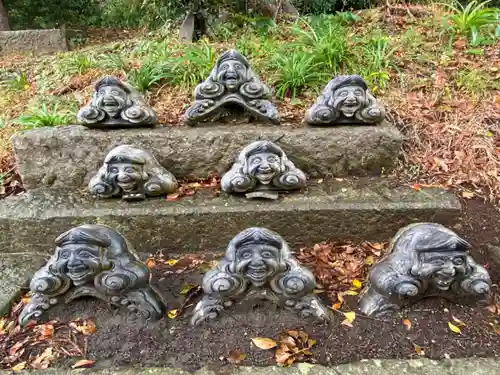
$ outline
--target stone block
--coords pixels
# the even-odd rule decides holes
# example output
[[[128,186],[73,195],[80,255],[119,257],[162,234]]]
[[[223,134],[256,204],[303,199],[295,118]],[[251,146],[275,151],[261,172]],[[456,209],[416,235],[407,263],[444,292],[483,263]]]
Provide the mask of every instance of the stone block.
[[[30,279],[35,271],[45,263],[45,257],[41,255],[30,253],[32,254],[0,254],[0,316],[7,314],[13,302],[20,297],[22,288],[27,288]]]
[[[89,180],[96,172],[110,150],[121,144],[130,144],[152,152],[159,162],[179,179],[188,178],[202,178],[214,173],[220,176],[228,170],[243,147],[257,140],[271,140],[282,148],[296,167],[313,177],[335,176],[340,177],[351,175],[366,176],[375,176],[394,167],[400,154],[402,134],[388,123],[379,126],[310,127],[294,128],[290,125],[274,126],[255,124],[232,126],[216,126],[197,128],[161,127],[153,129],[128,129],[108,131],[89,129],[78,125],[36,129],[15,135],[12,141],[17,163],[24,185],[28,189],[43,187],[54,187],[85,188]]]
[[[153,253],[160,250],[173,254],[223,250],[231,238],[244,229],[255,226],[264,227],[280,233],[293,249],[325,240],[389,240],[401,227],[415,222],[430,221],[452,226],[460,214],[461,207],[457,198],[452,194],[439,189],[425,189],[419,192],[407,187],[392,189],[381,183],[374,182],[364,185],[344,181],[330,185],[311,186],[305,191],[285,195],[275,201],[249,200],[243,197],[223,195],[217,196],[210,190],[199,191],[193,196],[174,201],[158,198],[137,202],[128,202],[117,199],[97,200],[85,194],[53,189],[37,189],[17,197],[11,197],[0,201],[0,252],[28,252],[53,253],[55,238],[64,231],[82,224],[105,224],[117,230],[127,238],[139,253]]]
[[[83,33],[75,30],[53,29],[40,29],[38,30],[27,30],[5,31],[0,31],[0,56],[15,53],[27,53],[37,55],[68,51],[70,48],[69,38],[83,35]]]

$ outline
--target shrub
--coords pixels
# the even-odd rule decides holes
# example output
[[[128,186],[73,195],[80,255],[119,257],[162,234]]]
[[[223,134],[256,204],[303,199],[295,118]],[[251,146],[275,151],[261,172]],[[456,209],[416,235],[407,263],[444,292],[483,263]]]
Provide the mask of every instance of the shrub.
[[[202,44],[189,45],[183,52],[182,57],[172,58],[166,65],[166,69],[170,71],[171,75],[170,79],[171,83],[187,88],[193,87],[207,78],[212,69],[217,57],[214,48],[205,42],[200,43]]]
[[[127,72],[127,79],[129,84],[134,87],[141,92],[145,92],[165,79],[169,78],[168,70],[163,66],[154,64],[150,62],[147,62],[137,69],[132,69]]]

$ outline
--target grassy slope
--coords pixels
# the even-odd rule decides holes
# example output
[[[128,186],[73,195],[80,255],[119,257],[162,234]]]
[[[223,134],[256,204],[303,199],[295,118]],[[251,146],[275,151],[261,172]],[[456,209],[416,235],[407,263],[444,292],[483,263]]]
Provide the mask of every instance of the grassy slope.
[[[389,109],[390,120],[407,135],[402,163],[396,175],[406,182],[450,186],[461,186],[493,200],[500,198],[499,170],[500,166],[500,125],[499,44],[471,48],[463,37],[450,39],[450,34],[442,25],[443,13],[436,8],[427,7],[411,12],[396,10],[387,18],[378,9],[361,12],[362,21],[343,26],[342,32],[329,37],[332,43],[339,43],[346,49],[338,56],[339,61],[310,70],[302,61],[292,63],[294,68],[286,73],[296,80],[301,78],[300,66],[307,71],[315,70],[314,74],[307,76],[303,85],[298,82],[299,92],[295,99],[285,98],[276,102],[285,120],[299,123],[306,109],[313,101],[333,70],[342,73],[360,74],[367,78],[374,93]],[[8,138],[24,127],[13,124],[18,117],[46,104],[50,113],[57,103],[56,113],[68,124],[78,109],[90,99],[93,80],[105,74],[115,74],[138,85],[147,79],[158,80],[147,92],[148,99],[157,112],[160,122],[170,126],[178,124],[197,82],[206,77],[217,54],[226,49],[235,47],[247,55],[257,73],[279,93],[283,80],[281,74],[289,56],[313,56],[319,44],[292,46],[293,42],[304,41],[291,25],[282,24],[263,37],[254,30],[239,31],[237,35],[226,29],[217,30],[228,35],[223,41],[212,39],[196,45],[182,45],[160,33],[144,35],[130,33],[129,39],[91,44],[73,52],[37,58],[10,57],[0,62],[0,72],[24,72],[27,77],[21,77],[8,88],[0,88],[0,110],[4,124],[0,132],[0,171],[11,170],[13,161]],[[184,57],[182,64],[172,70],[172,62]]]

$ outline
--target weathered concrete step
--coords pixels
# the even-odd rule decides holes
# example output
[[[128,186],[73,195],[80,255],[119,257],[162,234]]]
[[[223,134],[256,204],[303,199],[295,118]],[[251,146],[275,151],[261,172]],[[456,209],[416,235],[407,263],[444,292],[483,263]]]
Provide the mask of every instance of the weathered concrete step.
[[[220,175],[229,169],[235,158],[242,148],[251,142],[261,139],[271,140],[281,146],[293,162],[308,175],[315,177],[356,175],[361,176],[370,175],[379,176],[382,171],[392,169],[396,164],[401,147],[402,135],[398,130],[386,123],[379,126],[349,126],[328,128],[296,127],[290,125],[272,126],[253,123],[249,125],[198,127],[161,127],[153,129],[132,129],[107,131],[91,130],[81,126],[65,126],[32,130],[13,137],[13,146],[22,180],[27,189],[50,186],[83,188],[100,167],[108,151],[121,144],[131,144],[151,151],[162,165],[180,179],[187,177],[205,177],[212,173]]]
[[[0,253],[0,316],[8,313],[12,303],[20,296],[22,288],[27,286],[30,279],[33,275],[35,271],[41,267],[45,263],[46,259],[45,255],[33,254],[4,254]]]
[[[330,238],[340,240],[360,240],[364,239],[385,240],[393,236],[400,227],[416,221],[432,221],[451,225],[461,212],[460,203],[454,195],[439,189],[414,190],[408,187],[392,189],[378,180],[365,184],[346,181],[307,187],[307,191],[286,195],[276,201],[254,201],[239,197],[223,195],[215,197],[212,190],[199,191],[193,196],[176,201],[168,201],[161,198],[133,203],[113,199],[97,200],[87,195],[55,189],[34,190],[18,197],[13,197],[0,201],[0,252],[52,252],[54,238],[67,229],[85,223],[102,223],[115,228],[129,239],[138,252],[145,253],[163,250],[173,253],[192,252],[223,249],[232,237],[240,231],[251,226],[262,226],[277,231],[294,247],[326,240]]]
[[[321,365],[315,365],[307,363],[299,363],[290,367],[266,366],[249,366],[230,368],[218,371],[204,368],[194,372],[188,372],[180,369],[168,368],[141,367],[129,368],[83,369],[76,370],[66,369],[51,369],[36,371],[42,375],[68,375],[82,372],[91,375],[214,375],[221,374],[244,375],[404,375],[496,375],[500,373],[500,362],[495,358],[471,358],[467,359],[454,359],[438,361],[426,359],[400,360],[369,360],[326,367]],[[13,371],[0,371],[0,375],[10,375]],[[20,371],[19,374],[27,374],[33,371]]]

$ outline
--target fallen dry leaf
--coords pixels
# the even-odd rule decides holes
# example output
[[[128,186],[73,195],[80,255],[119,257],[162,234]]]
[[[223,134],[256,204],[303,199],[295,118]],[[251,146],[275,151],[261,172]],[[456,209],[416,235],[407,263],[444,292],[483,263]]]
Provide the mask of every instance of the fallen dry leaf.
[[[403,320],[403,325],[405,326],[407,330],[410,330],[412,326],[412,324],[410,320],[406,319]]]
[[[148,258],[145,263],[147,267],[151,269],[155,267],[156,265],[156,263],[153,258]]]
[[[356,279],[355,278],[352,282],[352,283],[354,287],[354,288],[359,289],[362,287],[362,282]]]
[[[230,352],[228,357],[227,358],[228,362],[229,362],[232,364],[238,364],[242,362],[246,357],[246,354],[243,353],[237,350],[234,350]]]
[[[73,322],[69,323],[69,327],[74,329],[84,335],[90,335],[96,332],[97,328],[95,324],[92,320],[88,319],[84,321],[80,325],[79,322]]]
[[[345,293],[346,295],[355,296],[359,294],[359,293],[353,290],[347,290]]]
[[[178,311],[177,309],[169,310],[167,314],[170,319],[175,319],[177,317]]]
[[[40,326],[39,325],[38,332],[39,330],[40,335],[39,339],[42,340],[53,337],[54,331],[54,326],[50,324],[44,324]]]
[[[341,307],[343,303],[342,302],[338,302],[334,304],[331,307],[332,310],[339,310]]]
[[[37,369],[47,369],[49,366],[51,361],[55,359],[56,357],[53,352],[53,348],[52,347],[48,347],[33,361],[30,364],[31,367]]]
[[[464,322],[452,315],[452,320],[460,326],[466,326],[466,324]]]
[[[458,327],[452,323],[450,322],[448,322],[448,326],[451,331],[455,333],[460,334],[462,333],[459,327]]]
[[[26,361],[22,361],[24,362],[21,362],[12,367],[11,370],[15,372],[18,372],[22,370],[26,367]]]
[[[352,323],[355,319],[356,315],[357,314],[353,311],[349,312],[347,312],[343,313],[343,314],[348,321]]]
[[[422,356],[425,356],[425,352],[423,348],[416,344],[413,344],[415,349],[415,351],[418,355]]]
[[[166,196],[166,200],[169,201],[174,201],[178,200],[178,199],[180,195],[181,194],[175,193],[173,194],[169,194]]]
[[[257,337],[258,338],[253,338],[251,339],[255,346],[256,346],[261,349],[266,350],[273,349],[271,348],[277,347],[277,342],[269,338]]]
[[[95,361],[91,360],[84,359],[78,361],[73,365],[70,367],[74,369],[76,368],[87,367],[89,367],[95,363]]]
[[[415,184],[411,185],[411,188],[416,191],[421,191],[422,189],[421,185],[419,184]]]
[[[471,199],[475,197],[475,194],[472,192],[467,191],[463,191],[462,193],[462,197],[466,198],[467,199]]]
[[[170,266],[172,266],[178,263],[179,260],[174,259],[170,259],[165,262],[165,263],[169,265]]]
[[[186,295],[191,290],[196,287],[198,286],[196,285],[188,284],[184,284],[182,287],[181,292],[180,290],[180,295]]]

